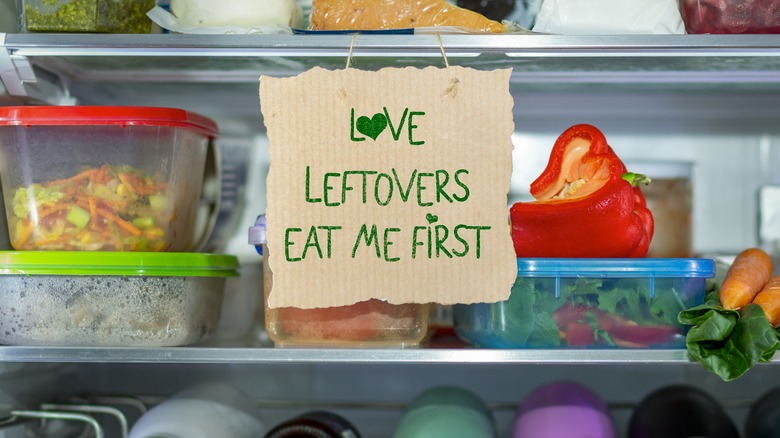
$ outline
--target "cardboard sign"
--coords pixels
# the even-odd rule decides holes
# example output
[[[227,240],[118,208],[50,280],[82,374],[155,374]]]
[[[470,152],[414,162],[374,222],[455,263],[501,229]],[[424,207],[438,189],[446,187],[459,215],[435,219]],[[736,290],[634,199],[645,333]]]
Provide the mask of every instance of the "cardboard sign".
[[[332,71],[316,68],[291,78],[260,77],[260,103],[269,139],[270,167],[267,182],[267,244],[272,283],[268,306],[310,308],[340,306],[375,298],[394,304],[435,302],[445,304],[501,301],[507,299],[516,277],[516,261],[511,239],[507,198],[512,168],[513,99],[509,92],[510,69],[482,71],[459,67],[433,68],[388,68],[373,72],[351,69]]]

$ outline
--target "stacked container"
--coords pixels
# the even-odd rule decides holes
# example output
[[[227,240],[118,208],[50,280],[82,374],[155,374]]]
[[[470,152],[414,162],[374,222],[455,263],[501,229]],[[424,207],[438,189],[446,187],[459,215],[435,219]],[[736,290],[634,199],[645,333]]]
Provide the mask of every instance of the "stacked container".
[[[0,283],[6,292],[0,298],[0,344],[26,345],[174,346],[196,342],[214,327],[219,316],[225,278],[238,275],[236,257],[198,253],[211,232],[212,219],[198,217],[207,153],[217,133],[216,123],[202,116],[179,109],[139,107],[0,107],[0,170],[10,242],[15,251],[0,252]]]

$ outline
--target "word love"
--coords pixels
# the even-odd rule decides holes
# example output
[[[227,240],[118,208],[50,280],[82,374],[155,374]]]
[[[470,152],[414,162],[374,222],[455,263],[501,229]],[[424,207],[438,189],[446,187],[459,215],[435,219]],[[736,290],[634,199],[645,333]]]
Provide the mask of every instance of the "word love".
[[[418,146],[425,144],[424,140],[415,139],[414,135],[414,131],[418,126],[413,118],[425,116],[425,112],[417,111],[411,111],[407,108],[405,108],[398,121],[394,123],[386,107],[383,107],[383,112],[374,114],[372,117],[364,116],[359,116],[356,121],[354,108],[351,109],[350,126],[350,139],[354,142],[361,142],[366,140],[366,137],[359,136],[355,131],[368,137],[375,141],[388,127],[393,138],[396,142],[400,140],[405,124],[408,141],[410,145]]]

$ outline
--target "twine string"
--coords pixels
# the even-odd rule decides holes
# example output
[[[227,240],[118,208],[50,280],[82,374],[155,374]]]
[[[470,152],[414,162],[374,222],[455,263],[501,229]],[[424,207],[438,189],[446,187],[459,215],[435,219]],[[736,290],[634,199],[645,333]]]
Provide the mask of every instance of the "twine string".
[[[354,47],[358,35],[357,31],[353,36],[353,37],[350,44],[348,55],[346,62],[346,69],[350,68],[351,61]]]
[[[450,67],[443,43],[441,37],[439,33],[435,33],[444,61],[445,65],[445,67],[449,68]]]

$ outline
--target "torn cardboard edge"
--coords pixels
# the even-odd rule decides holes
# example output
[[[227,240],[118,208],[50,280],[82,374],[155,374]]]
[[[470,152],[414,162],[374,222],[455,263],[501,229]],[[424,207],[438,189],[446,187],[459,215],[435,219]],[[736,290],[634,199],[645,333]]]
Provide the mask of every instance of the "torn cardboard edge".
[[[316,68],[290,78],[260,77],[261,108],[269,139],[270,166],[267,184],[268,258],[274,279],[267,306],[309,308],[342,306],[374,298],[394,304],[435,302],[445,304],[506,301],[516,277],[516,262],[511,236],[507,198],[512,170],[513,99],[509,91],[510,69],[482,71],[461,67],[387,68],[374,72],[351,69],[333,71]]]

